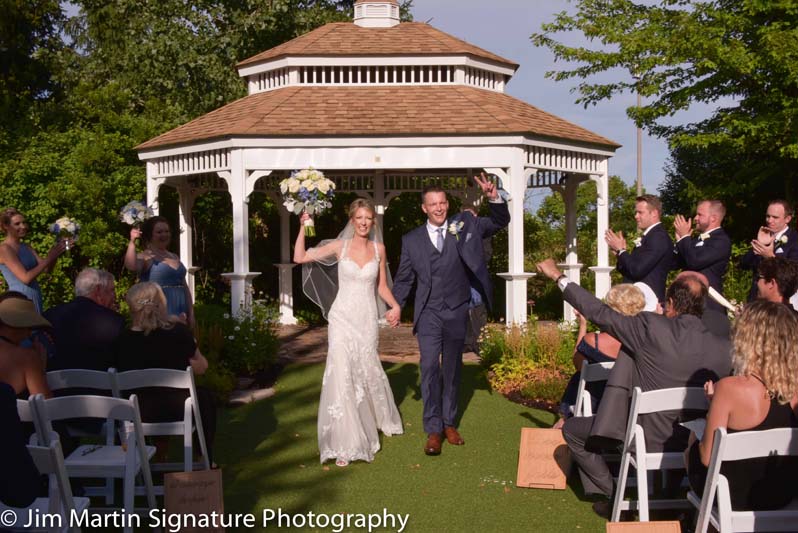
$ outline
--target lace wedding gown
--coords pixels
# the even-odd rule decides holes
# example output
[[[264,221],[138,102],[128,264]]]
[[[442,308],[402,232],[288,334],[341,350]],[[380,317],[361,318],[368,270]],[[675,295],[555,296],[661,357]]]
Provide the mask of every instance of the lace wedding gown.
[[[362,267],[346,256],[348,242],[344,240],[344,245],[338,265],[338,293],[328,315],[328,331],[329,345],[321,393],[318,420],[318,437],[321,463],[333,458],[348,461],[362,460],[370,462],[380,447],[378,429],[386,435],[402,434],[403,430],[400,416],[386,375],[382,367],[377,350],[378,334],[377,311],[375,293],[379,264],[375,246],[375,257]]]

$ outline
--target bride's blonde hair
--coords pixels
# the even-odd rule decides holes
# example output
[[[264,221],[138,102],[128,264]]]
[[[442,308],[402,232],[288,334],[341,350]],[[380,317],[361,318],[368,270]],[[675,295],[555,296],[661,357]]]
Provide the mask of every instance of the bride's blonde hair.
[[[363,208],[369,210],[372,214],[372,216],[376,217],[376,212],[375,208],[373,204],[370,200],[363,198],[356,198],[350,205],[348,213],[350,219],[354,217],[358,209]]]
[[[169,329],[174,326],[175,318],[168,315],[166,299],[162,289],[156,282],[141,282],[131,286],[126,295],[126,301],[130,309],[133,326],[142,330],[145,335],[156,329]]]

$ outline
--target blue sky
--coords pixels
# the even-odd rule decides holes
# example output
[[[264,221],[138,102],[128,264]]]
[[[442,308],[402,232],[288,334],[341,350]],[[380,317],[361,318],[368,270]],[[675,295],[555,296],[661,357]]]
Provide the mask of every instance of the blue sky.
[[[553,20],[554,14],[563,11],[573,11],[573,3],[562,0],[415,0],[411,11],[416,21],[429,23],[439,29],[518,63],[519,68],[506,89],[508,94],[613,140],[623,145],[609,163],[610,174],[616,174],[629,184],[634,184],[636,176],[636,127],[626,114],[626,108],[636,104],[636,94],[623,95],[588,108],[576,104],[577,93],[570,92],[577,81],[555,82],[544,77],[545,72],[555,69],[553,54],[546,48],[535,48],[528,37],[539,29],[542,23]],[[648,136],[643,132],[643,186],[647,191],[655,193],[664,176],[664,166],[669,155],[666,142]],[[583,44],[587,41],[580,35],[568,35],[568,44]]]

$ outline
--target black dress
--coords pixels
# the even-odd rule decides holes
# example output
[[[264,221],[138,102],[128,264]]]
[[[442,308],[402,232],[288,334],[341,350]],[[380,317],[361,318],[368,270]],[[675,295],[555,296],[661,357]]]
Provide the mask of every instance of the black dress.
[[[185,370],[190,364],[190,358],[195,354],[196,344],[191,329],[178,322],[172,329],[156,329],[146,335],[140,331],[125,330],[119,337],[116,350],[116,367],[119,372],[142,369],[159,368]],[[158,387],[147,387],[122,393],[135,393],[138,398],[142,421],[151,423],[183,420],[184,403],[189,394],[185,391]],[[215,432],[216,416],[212,393],[197,386],[198,402],[208,449],[210,453]]]
[[[798,457],[771,456],[767,457],[736,461],[724,461],[719,472],[728,479],[732,509],[736,511],[747,510],[771,510],[783,508],[792,500],[796,493],[796,485],[795,481],[798,477]],[[759,431],[771,429],[789,427],[793,428],[798,427],[798,419],[789,404],[781,405],[775,400],[771,400],[770,408],[764,421],[756,427],[743,431]],[[698,440],[690,448],[688,477],[691,488],[700,496],[702,496],[708,470],[701,462]],[[730,434],[743,430],[726,430]]]

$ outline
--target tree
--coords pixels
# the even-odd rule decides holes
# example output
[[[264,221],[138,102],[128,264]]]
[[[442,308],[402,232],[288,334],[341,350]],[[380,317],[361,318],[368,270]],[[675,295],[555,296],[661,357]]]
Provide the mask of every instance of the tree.
[[[622,0],[578,0],[575,14],[561,13],[531,38],[536,45],[550,48],[557,59],[581,64],[571,69],[546,73],[557,80],[580,79],[578,103],[592,105],[627,91],[639,91],[649,102],[641,108],[629,108],[628,114],[639,125],[654,134],[667,138],[677,158],[688,154],[745,154],[746,166],[726,175],[728,194],[743,195],[757,190],[777,166],[783,179],[794,183],[798,153],[798,3],[794,0],[667,0],[657,3]],[[672,122],[676,112],[695,110],[697,105],[719,106],[708,118],[684,124]],[[555,40],[553,35],[572,31],[582,32],[590,41],[602,45],[596,48],[569,46]],[[590,82],[585,80],[599,73],[611,81]],[[696,188],[702,189],[700,177],[695,177]]]

